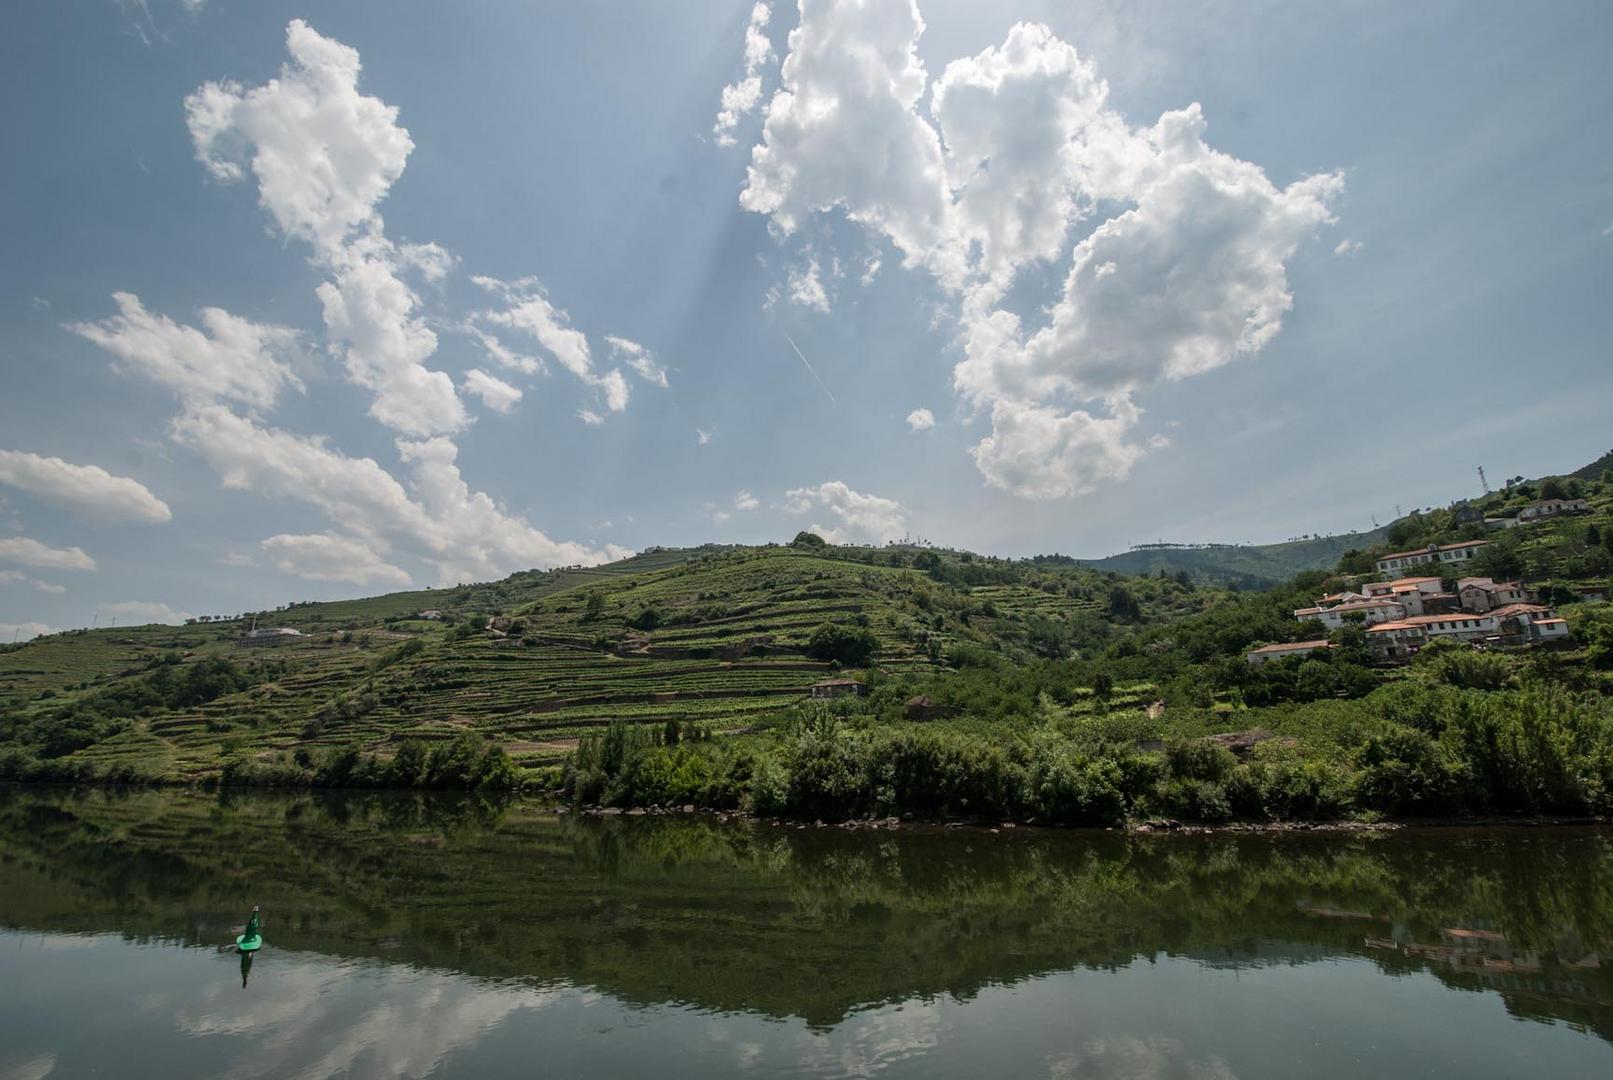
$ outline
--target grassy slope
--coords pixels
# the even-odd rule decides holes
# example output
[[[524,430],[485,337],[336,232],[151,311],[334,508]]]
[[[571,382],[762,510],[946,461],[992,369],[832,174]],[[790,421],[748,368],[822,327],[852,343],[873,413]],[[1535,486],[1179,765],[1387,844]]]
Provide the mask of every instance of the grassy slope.
[[[155,659],[178,652],[188,664],[219,656],[241,665],[261,665],[250,688],[194,708],[152,712],[77,755],[100,765],[134,764],[147,773],[198,779],[217,770],[224,753],[259,755],[352,744],[384,754],[404,737],[446,739],[471,730],[500,740],[523,766],[557,762],[583,734],[617,719],[660,725],[669,720],[701,722],[720,732],[739,728],[802,699],[830,668],[801,652],[810,630],[826,620],[866,626],[880,642],[875,662],[887,672],[928,669],[942,650],[962,641],[1013,655],[1024,654],[1027,624],[1038,619],[1099,618],[1113,582],[1090,569],[987,563],[1007,582],[967,587],[940,584],[910,566],[891,566],[892,552],[861,549],[711,548],[651,553],[596,569],[522,573],[496,583],[295,607],[258,618],[259,625],[292,625],[307,636],[290,644],[251,649],[238,644],[243,622],[72,632],[0,651],[0,707],[15,721],[45,718],[83,698],[142,676]],[[1156,623],[1202,610],[1220,594],[1167,582],[1133,582],[1146,617]],[[464,630],[407,616],[429,606],[509,633]],[[651,607],[663,622],[648,634],[627,625]],[[588,597],[596,592],[605,603],[597,618],[586,614]],[[419,641],[418,652],[393,660],[408,641]]]

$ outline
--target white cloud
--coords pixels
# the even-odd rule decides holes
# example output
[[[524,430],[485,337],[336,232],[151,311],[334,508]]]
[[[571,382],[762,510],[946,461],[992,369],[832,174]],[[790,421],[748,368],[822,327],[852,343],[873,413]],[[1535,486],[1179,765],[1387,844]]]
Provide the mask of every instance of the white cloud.
[[[469,420],[448,373],[426,369],[425,362],[437,351],[438,337],[416,313],[420,300],[399,276],[396,249],[384,239],[367,237],[351,245],[333,260],[334,281],[322,283],[316,291],[323,306],[323,318],[330,338],[343,346],[341,352],[350,381],[375,393],[369,415],[401,434],[420,436],[457,431]]]
[[[613,354],[617,359],[625,363],[641,378],[664,389],[668,388],[668,379],[665,368],[657,362],[653,353],[644,346],[634,341],[617,336],[607,335],[605,339]]]
[[[712,503],[707,503],[705,507],[707,514],[714,523],[721,524],[732,518],[735,513],[750,512],[760,508],[761,502],[749,490],[740,490],[735,495],[729,506],[721,509]]]
[[[375,223],[375,207],[402,173],[414,145],[407,131],[397,124],[398,110],[375,98],[361,95],[356,87],[362,64],[356,50],[319,34],[298,18],[288,25],[286,41],[291,60],[282,67],[280,77],[251,90],[231,81],[206,83],[185,99],[186,119],[199,159],[219,181],[240,181],[249,167],[258,182],[260,201],[286,235],[307,241],[327,260],[340,253],[350,232]]]
[[[626,408],[629,394],[625,378],[618,369],[600,375],[594,370],[591,351],[585,334],[570,326],[568,314],[552,305],[537,279],[529,277],[507,282],[478,274],[471,280],[485,290],[502,298],[507,306],[482,312],[476,317],[492,325],[528,335],[561,365],[586,384],[599,390],[607,410],[618,413]],[[599,413],[584,409],[586,422],[597,422],[588,418]]]
[[[791,42],[740,201],[789,236],[813,213],[838,210],[902,253],[905,265],[925,267],[955,301],[965,357],[954,370],[955,387],[968,404],[991,415],[995,429],[973,452],[987,481],[1029,498],[1061,497],[1122,477],[1150,444],[1132,436],[1141,412],[1130,399],[1158,383],[1192,377],[1261,350],[1278,331],[1291,302],[1284,264],[1321,223],[1332,221],[1329,205],[1344,183],[1338,174],[1316,175],[1277,189],[1257,166],[1210,149],[1198,105],[1166,113],[1150,128],[1133,128],[1107,102],[1107,87],[1090,64],[1043,26],[1018,24],[1000,45],[952,62],[932,88],[916,50],[923,23],[915,4],[866,5],[846,0],[807,6]],[[1067,258],[1071,269],[1042,326],[1027,328],[1000,301],[1023,268]],[[1101,213],[1110,215],[1071,244],[1073,227]],[[918,108],[927,88],[933,90],[927,116]]]
[[[256,560],[251,556],[243,552],[229,551],[219,556],[215,561],[217,565],[234,568],[242,568],[256,566]]]
[[[261,426],[224,408],[213,406],[188,411],[172,423],[173,437],[202,456],[227,488],[304,502],[322,511],[335,527],[357,535],[376,553],[386,555],[394,545],[435,565],[442,583],[498,578],[520,569],[601,562],[625,556],[628,550],[611,544],[595,550],[573,542],[554,541],[520,517],[504,511],[490,496],[469,489],[455,463],[457,448],[449,439],[398,440],[398,451],[409,473],[407,488],[370,458],[351,458],[325,445],[324,441]]]
[[[29,585],[38,591],[54,594],[61,594],[67,591],[65,587],[36,578],[20,571],[6,570],[0,572],[0,586],[11,585]]]
[[[1090,492],[1103,480],[1123,480],[1145,449],[1126,440],[1139,409],[1120,402],[1116,415],[1102,419],[1082,410],[1064,410],[1005,400],[992,406],[993,431],[971,451],[981,473],[991,484],[1026,498],[1054,498]]]
[[[170,508],[141,484],[133,479],[114,476],[98,466],[70,464],[62,459],[20,451],[0,450],[0,484],[7,484],[97,521],[163,523],[172,519]]]
[[[598,413],[592,410],[584,408],[577,411],[577,416],[586,424],[592,426],[602,425],[604,422],[604,417]]]
[[[101,621],[108,622],[115,619],[124,625],[167,624],[172,626],[195,616],[188,612],[175,610],[165,603],[138,601],[109,602],[98,604],[97,612]]]
[[[217,308],[202,308],[200,315],[205,332],[147,312],[137,296],[122,291],[112,294],[120,313],[100,321],[70,323],[66,328],[116,355],[122,371],[147,377],[175,391],[184,400],[229,399],[257,409],[273,407],[283,388],[304,389],[288,361],[299,353],[297,332],[282,326],[254,323]]]
[[[877,544],[903,537],[908,529],[905,508],[895,500],[857,492],[840,481],[828,481],[817,486],[792,489],[786,492],[783,508],[787,513],[800,514],[820,510],[828,513],[833,524],[826,526],[814,523],[810,529],[832,543],[864,543]]]
[[[714,439],[714,432],[697,428],[696,433],[698,446],[706,446]]]
[[[465,373],[463,385],[466,391],[480,398],[484,405],[493,411],[503,414],[509,414],[524,395],[520,389],[479,369],[471,369]]]
[[[546,369],[541,359],[509,349],[495,336],[471,324],[466,324],[462,329],[478,341],[490,358],[502,367],[530,375],[543,373]]]
[[[79,547],[52,548],[30,538],[18,536],[9,538],[0,538],[0,561],[10,562],[38,569],[68,571],[92,571],[96,569],[96,562]]]
[[[906,422],[910,429],[915,432],[928,430],[934,427],[936,422],[933,414],[929,409],[921,407],[911,411],[906,418]]]
[[[278,570],[310,580],[344,582],[362,585],[377,583],[406,586],[411,582],[408,572],[386,562],[361,540],[324,533],[304,535],[280,534],[264,540],[261,546]]]
[[[724,87],[721,94],[721,107],[712,130],[719,145],[730,146],[736,143],[733,131],[743,117],[755,108],[761,98],[761,69],[773,56],[772,45],[765,31],[771,16],[771,5],[765,0],[759,0],[752,9],[745,32],[744,57],[744,74],[741,79]]]
[[[288,61],[278,78],[251,90],[229,81],[207,83],[185,99],[187,120],[198,157],[216,178],[228,182],[242,180],[248,167],[257,180],[260,201],[285,235],[308,242],[334,278],[317,288],[329,337],[343,357],[349,381],[373,392],[372,417],[405,435],[423,436],[457,431],[469,421],[448,374],[424,367],[437,348],[437,336],[418,315],[419,299],[399,275],[413,269],[429,282],[443,279],[455,259],[436,243],[398,245],[387,239],[376,207],[403,171],[414,143],[397,121],[398,109],[357,91],[361,63],[356,50],[317,33],[301,20],[293,20],[287,27]]]
[[[1363,242],[1346,238],[1340,241],[1333,250],[1335,256],[1346,256],[1358,253],[1364,248]]]
[[[815,257],[809,257],[803,265],[790,269],[788,281],[791,301],[796,305],[827,313],[830,309],[829,299],[821,280],[819,262]]]
[[[31,621],[16,623],[0,622],[0,642],[17,642],[30,640],[34,638],[59,633],[60,629],[41,622]]]

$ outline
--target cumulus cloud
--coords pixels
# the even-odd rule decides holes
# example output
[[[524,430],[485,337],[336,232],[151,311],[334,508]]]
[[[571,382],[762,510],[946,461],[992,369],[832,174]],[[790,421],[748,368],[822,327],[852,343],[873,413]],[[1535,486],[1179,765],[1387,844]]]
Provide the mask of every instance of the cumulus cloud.
[[[605,339],[614,357],[623,362],[641,378],[664,389],[668,388],[669,384],[665,368],[658,363],[653,353],[644,346],[634,341],[617,336],[607,335]]]
[[[173,517],[170,508],[139,482],[129,478],[114,476],[98,466],[73,464],[56,457],[46,457],[24,451],[2,450],[0,454],[0,483],[12,486],[96,521],[117,522],[166,523]]]
[[[487,408],[502,414],[508,414],[523,397],[522,390],[479,369],[471,369],[466,372],[464,378],[464,387],[466,391],[478,397]]]
[[[53,548],[27,537],[17,536],[9,538],[0,538],[0,560],[43,570],[76,571],[92,571],[96,569],[96,562],[79,547]]]
[[[712,130],[720,146],[733,146],[736,141],[733,131],[742,118],[754,110],[761,97],[761,70],[774,56],[771,43],[765,32],[771,16],[771,6],[764,0],[759,0],[752,9],[745,32],[744,45],[744,73],[741,79],[724,87],[721,94],[721,106]]]
[[[934,427],[936,422],[933,414],[929,409],[921,407],[911,411],[906,418],[906,422],[910,429],[915,432],[928,430]]]
[[[1364,247],[1363,242],[1346,238],[1338,243],[1333,250],[1335,256],[1346,256],[1359,253]]]
[[[398,109],[357,91],[361,65],[358,51],[318,33],[298,18],[288,24],[286,42],[291,59],[281,68],[280,77],[250,90],[233,81],[208,82],[185,99],[186,118],[198,158],[215,178],[227,182],[241,181],[249,168],[257,180],[261,205],[273,216],[282,233],[309,242],[326,259],[340,253],[350,232],[375,222],[375,208],[401,174],[414,145],[407,131],[397,124]]]
[[[403,434],[418,436],[457,431],[467,423],[468,415],[447,373],[428,369],[424,364],[437,350],[438,336],[417,314],[420,299],[399,275],[394,246],[379,237],[368,237],[350,245],[332,261],[334,279],[317,287],[328,337],[338,346],[350,382],[374,392],[370,415],[380,423]]]
[[[607,411],[620,412],[626,408],[629,395],[625,377],[616,369],[600,374],[594,369],[592,353],[586,335],[570,325],[569,315],[551,303],[538,280],[530,277],[509,281],[478,275],[471,278],[474,283],[504,301],[504,307],[484,310],[476,317],[485,323],[528,336],[563,367],[583,382],[599,391]],[[589,423],[597,422],[598,412],[585,409],[578,413]]]
[[[386,556],[394,545],[433,564],[442,583],[496,578],[520,569],[603,562],[631,553],[612,544],[595,550],[576,543],[553,540],[518,516],[507,512],[486,494],[469,489],[456,464],[457,448],[449,439],[399,440],[396,446],[408,472],[407,488],[371,458],[352,458],[326,445],[324,440],[264,427],[219,405],[186,411],[170,425],[174,439],[198,453],[218,475],[224,487],[302,502],[317,508],[337,527],[354,533],[376,553]]]
[[[304,390],[288,362],[298,354],[298,335],[289,328],[252,322],[215,307],[201,309],[202,331],[147,312],[138,296],[124,291],[112,294],[120,313],[99,321],[69,323],[67,329],[115,355],[123,372],[145,377],[170,388],[185,400],[228,399],[259,410],[273,407],[283,389]]]
[[[36,578],[20,571],[7,570],[0,572],[0,586],[13,585],[27,585],[39,591],[54,594],[61,594],[67,591],[65,587]]]
[[[378,583],[407,586],[411,580],[407,572],[385,561],[361,540],[324,533],[304,535],[280,534],[264,540],[261,546],[278,570],[310,580],[341,582],[363,585]]]
[[[923,267],[954,298],[964,358],[954,369],[954,386],[968,405],[991,416],[994,430],[973,450],[986,481],[1031,499],[1069,496],[1125,475],[1154,442],[1137,440],[1135,395],[1163,382],[1196,376],[1266,347],[1292,304],[1285,264],[1318,226],[1332,221],[1329,206],[1343,186],[1339,174],[1312,176],[1279,188],[1255,165],[1213,150],[1204,140],[1206,124],[1197,104],[1165,113],[1150,127],[1133,127],[1107,102],[1107,87],[1088,60],[1042,25],[1018,24],[1000,45],[952,62],[932,85],[916,50],[924,25],[915,3],[865,4],[845,0],[803,6],[740,200],[788,237],[816,212],[837,211],[895,247],[909,266]],[[1040,326],[1026,327],[1002,300],[1023,269],[1070,263],[1059,297]],[[928,116],[918,105],[930,89]]]
[[[104,621],[117,620],[125,625],[164,624],[175,625],[194,617],[191,613],[174,609],[164,602],[123,601],[99,604],[97,610],[99,618]]]
[[[231,81],[207,83],[185,99],[186,117],[199,160],[222,182],[240,181],[249,169],[258,184],[260,202],[285,235],[307,242],[333,275],[317,289],[328,335],[343,359],[349,380],[373,392],[372,417],[405,435],[422,436],[456,431],[469,421],[448,374],[424,366],[437,349],[437,336],[418,314],[419,298],[401,277],[412,270],[429,281],[440,280],[453,265],[453,256],[437,244],[396,244],[386,238],[377,206],[403,171],[414,144],[393,106],[359,92],[360,59],[356,50],[316,32],[300,19],[287,26],[288,61],[277,78],[251,90]]]
[[[878,496],[857,492],[841,481],[828,481],[813,487],[796,488],[786,492],[782,509],[791,514],[822,512],[828,514],[831,525],[811,524],[811,530],[830,542],[839,544],[856,543],[878,544],[901,538],[908,530],[906,510],[898,501]]]

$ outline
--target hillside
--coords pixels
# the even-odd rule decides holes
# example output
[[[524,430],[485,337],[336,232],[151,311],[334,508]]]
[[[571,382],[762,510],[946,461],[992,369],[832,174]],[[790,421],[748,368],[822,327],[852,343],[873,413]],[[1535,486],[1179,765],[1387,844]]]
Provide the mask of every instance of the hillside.
[[[826,622],[868,639],[868,664],[888,674],[939,670],[941,657],[962,646],[1012,659],[1068,655],[1211,607],[1222,594],[1172,581],[1134,580],[1119,591],[1110,576],[1075,566],[1048,567],[921,548],[770,547],[657,550],[606,566],[519,574],[495,583],[296,606],[243,620],[68,632],[0,650],[0,741],[68,768],[193,780],[216,775],[226,762],[300,753],[305,761],[338,746],[388,757],[405,739],[443,745],[466,733],[494,740],[522,767],[556,764],[587,733],[619,720],[652,728],[675,723],[720,733],[741,728],[800,701],[838,665],[830,655],[809,655],[811,633]],[[241,637],[250,625],[296,629],[301,635],[270,646],[248,646]]]
[[[1223,545],[1219,544],[1141,547],[1105,558],[1078,560],[1083,565],[1099,570],[1130,575],[1185,574],[1195,582],[1236,586],[1243,588],[1267,588],[1307,571],[1331,569],[1348,550],[1368,548],[1384,541],[1389,527],[1374,530],[1264,545]]]

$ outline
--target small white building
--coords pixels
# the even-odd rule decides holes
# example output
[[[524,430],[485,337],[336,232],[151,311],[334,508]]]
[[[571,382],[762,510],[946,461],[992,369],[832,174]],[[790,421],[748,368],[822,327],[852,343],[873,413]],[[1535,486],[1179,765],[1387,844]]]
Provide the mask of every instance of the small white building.
[[[1570,635],[1568,624],[1566,620],[1559,617],[1551,617],[1542,619],[1536,619],[1530,624],[1533,637],[1542,642],[1548,642],[1568,639]]]
[[[1281,643],[1268,645],[1249,651],[1246,655],[1247,662],[1252,666],[1258,666],[1276,660],[1280,660],[1292,656],[1308,655],[1315,652],[1327,650],[1336,647],[1324,639],[1303,642]]]
[[[255,628],[246,632],[241,639],[242,644],[251,646],[276,645],[298,640],[304,636],[299,630],[287,627],[274,627],[272,628]]]
[[[1518,514],[1518,521],[1525,522],[1545,519],[1567,514],[1590,513],[1591,509],[1586,499],[1581,498],[1573,499],[1556,499],[1542,500],[1521,509]]]
[[[1359,615],[1365,625],[1404,618],[1407,614],[1404,604],[1385,597],[1337,604],[1331,607],[1318,606],[1294,610],[1295,617],[1300,620],[1316,619],[1329,629],[1337,629],[1344,625],[1347,617]]]
[[[1482,548],[1489,545],[1492,541],[1480,540],[1471,540],[1454,544],[1440,545],[1432,544],[1423,549],[1393,553],[1378,559],[1375,564],[1379,573],[1393,573],[1403,571],[1419,565],[1435,562],[1442,564],[1460,564],[1476,556]]]
[[[1363,585],[1362,590],[1370,597],[1390,596],[1395,598],[1412,591],[1427,595],[1439,594],[1442,590],[1442,579],[1438,577],[1421,576],[1423,577],[1405,577],[1389,581],[1374,582]]]

